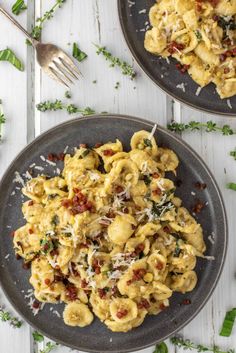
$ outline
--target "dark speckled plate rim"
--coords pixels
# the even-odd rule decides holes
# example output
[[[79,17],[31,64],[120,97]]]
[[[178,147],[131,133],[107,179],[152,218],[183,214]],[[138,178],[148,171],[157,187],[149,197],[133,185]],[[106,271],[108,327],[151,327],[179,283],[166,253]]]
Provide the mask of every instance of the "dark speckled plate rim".
[[[235,114],[233,114],[225,112],[221,112],[204,108],[202,108],[195,104],[190,102],[188,102],[181,98],[173,92],[171,92],[164,87],[161,82],[152,75],[140,61],[137,55],[136,54],[134,49],[130,42],[128,33],[127,33],[124,22],[122,14],[122,1],[125,1],[123,0],[117,0],[118,13],[119,17],[120,26],[122,30],[126,43],[130,51],[136,62],[142,71],[148,76],[150,80],[162,90],[162,92],[166,93],[170,98],[173,98],[180,103],[182,103],[189,107],[194,109],[200,112],[204,112],[208,113],[227,117],[231,117],[235,118]]]
[[[179,137],[157,124],[157,129],[173,139],[194,156],[206,171],[218,195],[222,213],[224,224],[223,244],[224,248],[220,266],[218,270],[218,273],[213,284],[210,291],[199,306],[195,313],[190,316],[184,323],[180,325],[174,330],[163,337],[161,341],[163,341],[182,329],[184,327],[191,321],[192,321],[205,305],[210,298],[218,282],[224,267],[228,244],[228,225],[225,206],[224,203],[223,198],[216,181],[210,170],[200,156],[184,141]],[[38,143],[50,133],[68,125],[78,123],[85,120],[96,120],[101,118],[118,119],[129,121],[139,122],[151,128],[153,127],[155,123],[148,120],[127,115],[115,114],[96,114],[98,115],[93,115],[76,119],[72,119],[63,123],[58,124],[41,134],[25,147],[16,157],[11,163],[0,180],[0,191],[4,180],[5,179],[17,160],[28,151],[30,150],[32,146]],[[33,328],[37,330],[38,329],[37,325],[32,324],[30,319],[24,313],[20,311],[12,298],[10,293],[8,293],[6,288],[2,285],[0,276],[0,284],[3,291],[9,301],[22,318]],[[127,350],[100,350],[99,348],[99,353],[123,353],[132,352],[147,348],[160,342],[160,340],[157,341],[153,340],[148,343],[148,344]],[[48,334],[46,330],[39,329],[43,335],[60,344],[74,349],[92,353],[97,353],[98,351],[93,349],[88,350],[82,347],[78,348],[72,344],[70,346],[62,340],[59,340]]]

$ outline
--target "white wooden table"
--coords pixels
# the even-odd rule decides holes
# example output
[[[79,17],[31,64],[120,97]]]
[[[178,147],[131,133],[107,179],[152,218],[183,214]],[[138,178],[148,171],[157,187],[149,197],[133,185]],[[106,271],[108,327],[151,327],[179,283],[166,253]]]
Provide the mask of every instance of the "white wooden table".
[[[174,118],[178,121],[187,122],[194,119],[205,122],[211,119],[221,124],[227,123],[236,129],[236,119],[209,115],[195,111],[170,99],[147,78],[135,64],[138,76],[134,83],[124,76],[117,70],[109,67],[103,58],[95,54],[95,49],[92,43],[106,45],[114,54],[132,63],[132,58],[122,35],[118,18],[116,0],[67,0],[62,9],[58,10],[54,18],[46,24],[43,33],[42,41],[51,41],[59,45],[70,53],[72,49],[70,43],[79,42],[80,46],[90,57],[79,66],[85,78],[72,88],[73,102],[83,107],[89,106],[94,108],[97,112],[106,111],[113,113],[123,113],[146,118],[164,126]],[[11,47],[25,63],[25,72],[21,73],[6,63],[0,62],[0,97],[3,101],[7,121],[4,127],[4,139],[0,146],[0,171],[1,175],[19,151],[37,135],[55,125],[69,119],[68,115],[64,112],[48,113],[40,113],[36,111],[35,104],[42,100],[59,98],[64,99],[65,89],[41,73],[39,67],[35,65],[33,49],[25,45],[24,37],[6,20],[1,15],[0,20],[0,49]],[[236,147],[236,141],[234,136],[222,136],[217,133],[210,133],[195,132],[183,134],[183,139],[189,143],[203,158],[215,176],[223,194],[228,214],[230,239],[227,260],[219,283],[212,297],[202,311],[182,332],[184,336],[201,343],[212,345],[217,344],[225,348],[236,348],[236,327],[233,335],[229,339],[219,337],[219,330],[226,310],[236,306],[236,258],[235,254],[236,238],[235,232],[236,226],[235,208],[236,204],[236,193],[225,188],[225,184],[230,181],[236,181],[236,163],[229,155],[229,151]],[[0,322],[0,353],[33,353],[33,346],[31,328],[25,323],[21,329],[13,329],[6,323]],[[55,0],[37,1],[28,0],[28,11],[21,15],[19,19],[23,25],[30,29],[35,19],[52,6]],[[10,310],[14,311],[0,290],[0,303],[4,303]],[[1,3],[8,11],[14,0],[2,0]],[[55,352],[62,353],[68,353],[70,349],[60,346]],[[149,353],[153,352],[153,347],[142,351]],[[118,90],[114,88],[117,81],[121,82]],[[39,344],[35,351],[42,349],[43,345]],[[170,353],[177,352],[174,348],[170,347]],[[92,83],[96,79],[96,84]]]

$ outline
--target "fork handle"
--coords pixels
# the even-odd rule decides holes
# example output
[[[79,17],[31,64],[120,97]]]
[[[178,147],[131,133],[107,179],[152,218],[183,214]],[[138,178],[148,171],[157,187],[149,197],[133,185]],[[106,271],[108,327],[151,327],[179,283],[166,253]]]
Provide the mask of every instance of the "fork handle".
[[[31,42],[33,46],[37,45],[39,42],[33,38],[32,37],[20,24],[19,22],[14,19],[16,18],[14,18],[4,9],[0,6],[0,12],[6,16],[17,28],[21,30],[30,41]]]

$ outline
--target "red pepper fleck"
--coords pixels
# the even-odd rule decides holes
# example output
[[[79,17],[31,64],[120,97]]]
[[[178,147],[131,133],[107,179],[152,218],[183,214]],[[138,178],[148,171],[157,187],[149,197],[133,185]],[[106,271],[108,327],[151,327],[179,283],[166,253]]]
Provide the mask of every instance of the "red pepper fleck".
[[[84,278],[81,282],[81,288],[86,288],[88,284],[86,280]]]
[[[160,310],[165,310],[166,308],[167,307],[163,304],[165,303],[161,303],[159,307]]]
[[[116,153],[111,149],[108,149],[103,151],[104,156],[112,156]]]
[[[116,316],[120,319],[124,317],[128,314],[128,310],[126,309],[120,309],[116,314]]]

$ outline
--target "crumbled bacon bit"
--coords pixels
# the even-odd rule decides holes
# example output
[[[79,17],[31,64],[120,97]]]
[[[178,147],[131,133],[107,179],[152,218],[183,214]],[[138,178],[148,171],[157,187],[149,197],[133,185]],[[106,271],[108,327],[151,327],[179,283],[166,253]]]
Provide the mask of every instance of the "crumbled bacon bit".
[[[81,192],[82,191],[78,188],[73,188],[73,192],[76,194]]]
[[[166,308],[167,307],[163,304],[165,303],[161,303],[159,307],[160,310],[165,310]]]
[[[15,235],[15,231],[12,231],[10,234],[11,237],[14,237]]]
[[[163,263],[159,262],[156,264],[156,268],[159,270],[162,270],[164,267]]]
[[[100,288],[98,288],[98,292],[99,296],[101,299],[105,299],[106,295],[106,291],[104,289]]]
[[[111,149],[108,149],[103,151],[104,156],[112,156],[116,153]]]
[[[120,319],[124,317],[128,314],[128,310],[126,309],[120,309],[116,314],[116,316]]]
[[[206,183],[197,182],[194,184],[197,189],[202,190],[206,189],[207,186]]]
[[[56,159],[56,155],[52,153],[49,153],[47,157],[48,160],[50,161],[54,161]]]
[[[17,260],[20,260],[21,258],[22,257],[18,254],[15,255],[15,256]]]
[[[102,143],[96,143],[95,146],[95,148],[98,148],[102,146]]]
[[[161,195],[162,193],[161,189],[159,188],[156,189],[152,191],[153,195]]]
[[[129,212],[129,211],[127,207],[124,207],[123,212],[123,213],[128,214]]]
[[[164,226],[163,228],[164,232],[168,233],[168,235],[171,231],[169,227],[168,226]]]
[[[190,65],[183,64],[183,65],[179,63],[177,65],[176,63],[176,68],[183,74],[187,72],[190,67]]]
[[[183,50],[185,47],[185,45],[180,43],[175,42],[177,41],[172,41],[169,45],[167,50],[169,50],[167,51],[171,54],[174,54],[175,52]]]
[[[66,291],[66,295],[68,298],[68,299],[72,301],[77,299],[77,288],[73,285],[71,284],[67,286]]]
[[[139,280],[141,280],[147,272],[146,270],[141,268],[142,269],[133,270],[133,279],[134,281]]]
[[[65,199],[61,201],[61,205],[66,208],[69,208],[70,207],[72,203],[71,200],[67,199]]]
[[[40,302],[39,302],[36,300],[34,300],[32,304],[32,306],[35,310],[36,309],[40,308],[41,305]]]
[[[30,269],[31,265],[30,262],[23,262],[22,267],[22,268],[26,270]]]
[[[54,282],[58,282],[63,281],[63,276],[61,275],[54,275]]]
[[[88,284],[86,280],[84,278],[81,282],[81,288],[86,288]]]
[[[59,153],[58,156],[58,160],[63,161],[64,161],[65,157],[65,153],[61,152],[63,153]]]
[[[87,148],[87,144],[81,143],[83,144],[79,144],[79,147],[82,148]]]
[[[224,68],[224,74],[228,74],[230,71],[230,69],[228,68]]]
[[[182,302],[183,305],[190,305],[191,304],[191,300],[189,299],[184,299]]]
[[[142,308],[148,309],[150,307],[150,303],[146,299],[142,298],[141,300],[137,305],[138,309],[144,309]]]
[[[34,203],[33,199],[32,201],[31,199],[28,203],[28,206],[32,206]]]
[[[48,285],[51,283],[50,279],[46,278],[44,281],[45,284]]]
[[[152,174],[152,177],[156,179],[160,177],[160,175],[159,174],[155,172],[155,173]]]
[[[113,296],[117,296],[119,293],[118,287],[117,286],[113,286],[111,290],[112,297]]]
[[[205,206],[205,204],[199,200],[198,199],[194,207],[192,208],[193,212],[198,213],[200,213]]]
[[[123,192],[124,190],[124,188],[122,186],[118,185],[116,185],[114,189],[117,194],[119,194]]]
[[[50,253],[51,256],[58,256],[59,254],[59,253],[58,249],[53,249]]]
[[[33,234],[34,232],[31,228],[28,230],[29,234]]]

